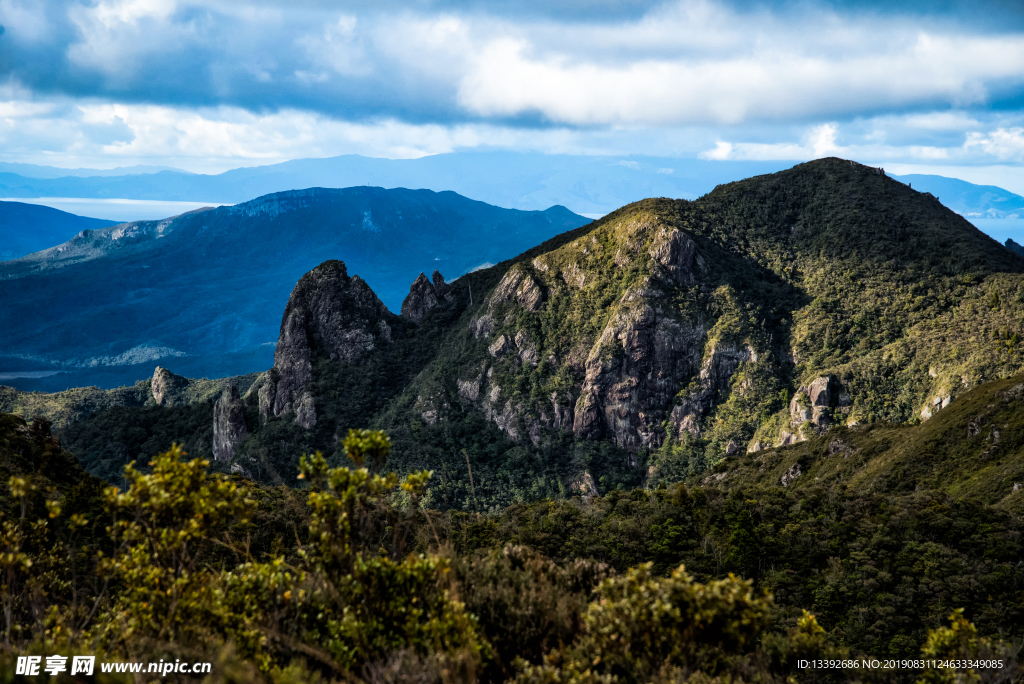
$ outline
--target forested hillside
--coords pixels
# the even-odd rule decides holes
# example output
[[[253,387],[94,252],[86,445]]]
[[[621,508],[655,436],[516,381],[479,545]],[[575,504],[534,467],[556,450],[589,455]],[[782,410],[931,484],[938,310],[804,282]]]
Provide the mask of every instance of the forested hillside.
[[[365,280],[339,260],[325,261],[299,278],[283,311],[273,367],[260,375],[197,382],[162,369],[129,391],[54,395],[8,394],[5,406],[62,419],[58,442],[45,419],[2,418],[1,463],[15,478],[5,499],[12,640],[21,650],[55,642],[121,656],[147,650],[164,658],[208,659],[240,681],[485,681],[564,682],[1017,681],[1024,612],[1021,503],[1024,499],[1024,369],[1019,342],[1024,314],[1024,261],[936,202],[872,168],[830,158],[719,188],[697,201],[645,200],[543,243],[515,258],[448,283],[440,272],[415,279],[398,315],[389,310]],[[802,670],[796,660],[851,657],[980,661],[984,664]]]
[[[377,298],[359,276],[316,268],[297,285],[282,323],[275,368],[238,393],[245,429],[225,463],[266,482],[292,482],[295,454],[320,450],[343,462],[337,437],[352,427],[381,426],[395,440],[391,463],[401,472],[430,467],[441,476],[427,492],[432,504],[471,510],[575,492],[592,493],[681,480],[733,455],[803,441],[832,427],[885,421],[904,424],[927,420],[976,384],[1024,370],[1018,342],[1024,311],[1024,261],[930,197],[852,161],[827,159],[721,187],[698,201],[645,200],[534,248],[512,260],[445,284],[441,275],[414,283],[400,317],[368,303],[356,321],[344,317],[356,298]],[[115,473],[129,456],[155,454],[159,415],[110,410],[68,428],[64,438],[89,467]],[[136,438],[110,441],[114,425],[136,425]],[[212,405],[196,414],[205,435],[214,434]],[[212,439],[179,436],[212,457]],[[291,327],[301,318],[303,344],[295,348]]]

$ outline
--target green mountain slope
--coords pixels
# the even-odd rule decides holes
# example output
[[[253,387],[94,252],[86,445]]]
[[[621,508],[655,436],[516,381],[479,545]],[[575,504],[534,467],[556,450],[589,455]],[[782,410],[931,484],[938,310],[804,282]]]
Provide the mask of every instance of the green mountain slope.
[[[935,399],[947,400],[983,379],[1008,376],[1022,369],[1015,333],[1024,312],[1020,275],[1024,262],[931,198],[864,166],[831,158],[726,186],[695,202],[650,199],[613,212],[581,236],[553,250],[517,258],[485,302],[477,305],[467,326],[454,332],[451,346],[406,393],[406,404],[473,405],[515,440],[541,443],[541,433],[571,430],[577,437],[609,440],[657,466],[650,474],[672,477],[712,464],[728,453],[800,439],[833,424],[884,420],[903,423],[933,412]],[[388,424],[398,431],[405,418],[396,416]],[[826,391],[812,391],[816,378]]]
[[[787,487],[797,490],[815,486],[833,486],[852,493],[908,494],[923,489],[957,499],[967,499],[1024,514],[1024,376],[1020,375],[976,386],[926,422],[915,425],[878,423],[836,428],[800,444],[748,454],[724,461],[707,474],[696,476],[694,482],[730,488],[758,486]]]
[[[865,166],[839,159],[826,159],[723,186],[695,202],[655,199],[635,203],[500,264],[449,283],[421,278],[414,283],[399,317],[385,311],[365,282],[326,262],[299,281],[283,319],[274,368],[234,400],[224,399],[223,415],[236,415],[232,457],[223,463],[269,481],[287,480],[297,453],[319,449],[343,460],[338,440],[350,428],[381,426],[393,436],[392,466],[401,471],[430,467],[442,475],[431,491],[431,504],[458,508],[499,507],[517,501],[678,480],[706,470],[727,457],[803,441],[844,425],[927,421],[979,383],[1020,373],[1024,366],[1018,343],[1024,312],[1024,261],[932,198]],[[68,430],[69,438],[106,419],[98,416]]]

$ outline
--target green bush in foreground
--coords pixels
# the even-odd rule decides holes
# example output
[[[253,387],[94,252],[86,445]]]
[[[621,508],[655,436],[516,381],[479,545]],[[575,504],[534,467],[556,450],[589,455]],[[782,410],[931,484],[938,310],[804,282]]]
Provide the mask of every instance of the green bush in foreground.
[[[259,488],[243,479],[210,472],[204,460],[186,460],[179,446],[156,457],[147,472],[128,467],[125,490],[101,489],[69,465],[53,440],[15,419],[9,426],[0,419],[0,468],[12,474],[0,494],[0,597],[4,618],[0,682],[10,681],[16,654],[91,653],[107,660],[153,661],[158,658],[214,662],[213,682],[572,682],[755,682],[924,681],[1012,681],[1021,674],[1012,648],[982,635],[957,611],[950,626],[927,631],[921,658],[1003,659],[1004,669],[917,672],[815,671],[797,669],[798,659],[851,658],[838,633],[824,630],[808,612],[788,623],[775,599],[751,581],[727,574],[696,581],[680,566],[665,576],[659,564],[644,563],[617,573],[609,565],[577,557],[553,560],[522,544],[454,554],[452,520],[419,506],[429,473],[421,472],[400,481],[394,474],[375,475],[363,468],[330,468],[320,454],[301,459],[305,491]],[[355,432],[343,443],[354,465],[387,457],[388,441],[382,433]],[[282,509],[294,517],[293,538],[254,543],[280,522]],[[487,516],[477,516],[474,525],[486,525]],[[96,681],[119,681],[105,674]]]

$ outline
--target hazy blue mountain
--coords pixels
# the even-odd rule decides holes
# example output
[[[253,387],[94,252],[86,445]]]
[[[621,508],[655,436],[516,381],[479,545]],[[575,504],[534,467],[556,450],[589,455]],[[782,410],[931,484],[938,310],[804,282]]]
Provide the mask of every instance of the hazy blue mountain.
[[[143,221],[83,232],[68,242],[21,259],[0,263],[0,370],[72,369],[76,374],[29,380],[7,380],[4,384],[49,390],[88,383],[111,387],[148,376],[159,359],[173,359],[174,368],[191,376],[220,377],[264,369],[270,365],[283,308],[299,276],[326,259],[344,259],[351,273],[363,277],[390,309],[397,311],[417,274],[438,269],[450,280],[478,266],[499,262],[555,235],[590,222],[558,205],[541,212],[502,209],[449,192],[359,187],[340,190],[319,188],[272,194],[239,205],[193,212],[161,221]]]
[[[66,241],[80,231],[88,229],[97,229],[113,225],[112,221],[79,216],[48,207],[17,202],[0,201],[0,261],[15,259]]]
[[[787,162],[727,162],[672,158],[551,155],[509,152],[466,152],[430,156],[413,160],[392,160],[349,155],[320,159],[301,159],[268,166],[235,169],[218,175],[190,175],[169,171],[152,174],[111,177],[30,178],[0,171],[0,197],[58,197],[113,198],[238,203],[273,192],[310,187],[347,187],[361,185],[449,190],[500,207],[536,210],[559,204],[581,214],[602,215],[627,203],[649,197],[695,198],[711,191],[717,185],[745,177],[777,171],[793,165]]]
[[[911,174],[893,177],[910,185],[913,189],[930,193],[936,196],[944,205],[968,218],[1024,218],[1024,197],[995,186],[977,185],[958,179],[934,175]]]
[[[791,162],[749,162],[631,156],[625,157],[556,155],[495,151],[442,154],[413,160],[393,160],[349,155],[319,159],[300,159],[272,165],[236,169],[217,175],[188,174],[174,169],[150,173],[160,167],[130,167],[123,175],[85,170],[70,171],[48,167],[34,167],[26,172],[17,169],[27,165],[0,164],[0,197],[65,197],[192,201],[235,204],[272,192],[311,187],[346,187],[362,185],[450,190],[496,206],[533,210],[559,204],[584,215],[603,215],[624,204],[648,197],[698,198],[718,185],[791,167]],[[1002,217],[1024,212],[1024,198],[994,186],[981,186],[942,176],[912,175],[895,177],[937,197],[955,211],[969,217]]]
[[[11,162],[0,162],[0,172],[16,174],[27,178],[42,179],[52,179],[66,177],[115,177],[156,173],[166,171],[189,175],[191,172],[164,166],[140,165],[107,169],[75,168],[71,169],[41,165]]]

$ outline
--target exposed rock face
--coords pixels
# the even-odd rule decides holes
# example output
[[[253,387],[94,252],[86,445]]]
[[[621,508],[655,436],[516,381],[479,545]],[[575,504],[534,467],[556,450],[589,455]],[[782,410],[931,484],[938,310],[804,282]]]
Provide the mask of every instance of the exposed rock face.
[[[680,284],[692,285],[694,281],[694,274],[693,270],[696,254],[696,245],[690,237],[677,229],[666,230],[662,228],[649,251],[650,256],[667,271],[671,279]]]
[[[502,397],[501,388],[488,380],[458,380],[458,394],[464,399],[478,396],[485,415],[514,440],[527,436],[538,443],[541,429],[571,430],[579,437],[595,440],[608,439],[630,451],[661,446],[666,436],[662,424],[682,384],[700,372],[703,389],[686,405],[675,409],[676,428],[699,432],[699,418],[713,404],[719,390],[727,386],[739,363],[756,358],[748,348],[737,350],[720,344],[710,352],[702,367],[701,356],[708,327],[700,320],[679,320],[667,295],[681,285],[692,287],[706,270],[693,239],[685,232],[648,223],[630,224],[625,234],[616,236],[620,265],[649,258],[652,273],[625,289],[614,306],[614,312],[597,339],[552,355],[550,340],[536,339],[536,332],[507,327],[512,320],[501,307],[511,304],[527,312],[541,311],[548,299],[576,296],[575,291],[590,286],[587,254],[602,247],[594,235],[573,244],[577,257],[565,261],[555,270],[545,257],[532,260],[532,267],[519,263],[511,267],[487,300],[487,312],[472,321],[470,327],[475,339],[488,339],[487,350],[494,364],[520,373],[540,365],[542,357],[553,367],[568,366],[582,381],[579,386],[550,393],[550,405],[522,405]]]
[[[926,404],[920,413],[921,420],[926,420],[933,416],[934,413],[948,406],[952,401],[952,396],[948,394],[938,396],[931,400],[930,404]]]
[[[470,326],[471,331],[476,339],[485,338],[489,337],[494,328],[495,322],[493,318],[489,315],[485,315],[471,321]]]
[[[337,361],[354,361],[380,345],[389,343],[395,318],[362,279],[357,276],[349,277],[344,262],[332,260],[322,264],[303,276],[293,290],[284,313],[272,371],[267,374],[259,392],[261,418],[295,412],[297,425],[310,429],[316,422],[315,402],[307,386],[312,380],[312,364],[314,359],[324,357]]]
[[[401,316],[415,323],[419,323],[427,312],[442,303],[448,294],[449,288],[440,272],[435,270],[433,274],[432,283],[422,272],[410,287],[410,291],[401,306]]]
[[[507,353],[511,347],[505,335],[500,335],[488,348],[490,355],[498,360]]]
[[[467,380],[457,380],[457,391],[459,396],[464,399],[471,402],[475,402],[480,398],[482,382],[484,375],[482,371],[475,379]]]
[[[819,431],[827,429],[831,423],[834,409],[847,410],[850,403],[848,396],[839,394],[835,389],[835,380],[830,376],[823,376],[814,379],[809,385],[800,387],[791,399],[789,408],[791,425],[798,428],[808,421]],[[806,438],[799,430],[799,442]]]
[[[731,380],[741,363],[757,361],[757,354],[748,346],[738,347],[726,344],[714,344],[709,349],[700,365],[700,372],[698,378],[698,390],[679,402],[673,409],[670,415],[670,419],[677,433],[688,432],[696,437],[700,435],[700,418],[713,408],[715,401],[719,394],[730,386]]]
[[[794,444],[798,441],[798,436],[785,429],[782,429],[779,434],[779,439],[776,446],[786,446]]]
[[[588,471],[584,471],[575,478],[570,481],[569,486],[570,490],[579,495],[582,499],[587,500],[599,494],[596,484],[592,475]]]
[[[183,376],[179,376],[164,368],[157,366],[152,377],[151,386],[152,393],[157,405],[162,406],[170,406],[175,404],[179,396],[189,385],[189,380]]]
[[[510,269],[496,288],[490,299],[491,309],[501,304],[514,301],[528,311],[538,311],[544,299],[544,292],[541,285],[518,265]]]
[[[585,379],[575,407],[573,431],[579,436],[591,439],[610,438],[626,449],[637,450],[645,446],[659,447],[664,438],[657,413],[670,403],[682,381],[697,371],[703,330],[686,326],[660,313],[648,302],[651,291],[645,283],[638,288],[624,293],[617,313],[606,326],[587,358]]]
[[[781,478],[781,483],[784,488],[801,476],[802,472],[799,463],[796,463],[785,472]]]
[[[539,359],[539,355],[536,346],[525,331],[519,331],[514,338],[515,345],[519,350],[519,355],[522,363],[534,367],[538,365]]]
[[[231,383],[223,392],[214,406],[213,437],[213,454],[216,461],[229,461],[234,455],[236,450],[245,440],[249,435],[244,418],[244,408],[237,387]]]

